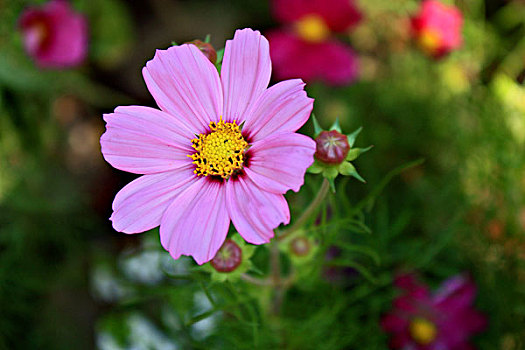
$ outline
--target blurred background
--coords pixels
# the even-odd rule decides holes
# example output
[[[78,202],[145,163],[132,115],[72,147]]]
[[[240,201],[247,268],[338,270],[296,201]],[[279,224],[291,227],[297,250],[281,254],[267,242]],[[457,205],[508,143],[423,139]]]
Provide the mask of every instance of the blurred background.
[[[389,310],[396,291],[391,282],[398,271],[416,271],[432,289],[454,274],[467,273],[477,285],[476,307],[489,320],[486,330],[473,338],[472,344],[481,349],[525,349],[525,86],[525,2],[518,0],[470,0],[442,1],[457,6],[463,15],[462,46],[439,58],[429,56],[415,44],[409,21],[421,4],[415,0],[362,0],[355,3],[363,18],[347,32],[333,34],[339,41],[352,47],[358,61],[357,78],[335,87],[317,78],[307,84],[308,94],[315,99],[314,111],[321,125],[327,128],[338,118],[345,132],[364,126],[356,145],[375,147],[355,162],[367,184],[345,178],[336,180],[338,195],[329,199],[333,219],[345,218],[345,208],[365,197],[372,188],[380,188],[390,170],[422,157],[424,163],[395,176],[363,213],[364,233],[349,227],[337,228],[351,242],[367,248],[366,252],[342,252],[357,263],[354,269],[331,270],[288,291],[281,321],[284,334],[277,332],[246,304],[236,301],[228,311],[211,304],[215,295],[238,298],[244,287],[217,287],[202,279],[177,280],[176,276],[191,270],[191,258],[174,261],[161,249],[156,231],[140,235],[126,235],[113,231],[109,219],[114,194],[136,176],[113,169],[101,156],[99,139],[104,130],[102,114],[112,112],[116,106],[133,104],[156,106],[142,79],[141,70],[156,50],[211,35],[210,42],[218,51],[238,28],[251,27],[264,33],[287,26],[277,19],[270,2],[259,0],[135,0],[72,0],[72,7],[87,19],[89,43],[86,58],[77,66],[57,69],[43,68],[26,51],[19,17],[28,6],[42,6],[46,1],[0,0],[0,349],[135,349],[254,348],[253,337],[260,348],[310,349],[313,344],[325,344],[324,349],[388,349],[388,335],[381,331],[380,318]],[[295,213],[312,195],[312,185],[288,197]],[[308,123],[301,132],[312,135],[313,126]]]

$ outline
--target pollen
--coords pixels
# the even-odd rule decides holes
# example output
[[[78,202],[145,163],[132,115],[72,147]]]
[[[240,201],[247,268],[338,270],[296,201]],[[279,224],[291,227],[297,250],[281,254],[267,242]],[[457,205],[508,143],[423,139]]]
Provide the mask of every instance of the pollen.
[[[240,128],[235,121],[231,122],[224,122],[221,117],[218,123],[214,122],[209,122],[210,132],[206,134],[199,134],[198,137],[192,140],[192,146],[197,152],[187,156],[194,160],[193,162],[196,166],[194,173],[200,176],[220,176],[224,179],[227,179],[235,172],[242,169],[244,162],[244,151],[248,148],[248,144],[241,134]]]

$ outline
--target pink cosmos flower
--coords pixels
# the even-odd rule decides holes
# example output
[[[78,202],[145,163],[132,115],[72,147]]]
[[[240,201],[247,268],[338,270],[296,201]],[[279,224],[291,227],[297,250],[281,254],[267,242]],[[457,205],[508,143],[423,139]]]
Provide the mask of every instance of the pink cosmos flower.
[[[275,17],[285,25],[285,29],[271,31],[268,36],[276,76],[281,79],[294,78],[300,77],[308,81],[320,80],[332,85],[340,85],[347,84],[355,80],[358,74],[358,63],[357,56],[351,48],[332,37],[331,33],[340,33],[348,31],[360,21],[362,16],[351,0],[273,0],[273,8]]]
[[[160,237],[162,245],[176,259],[182,255],[191,255],[199,265],[212,259],[225,240],[231,220],[241,236],[248,242],[254,244],[267,243],[273,236],[273,229],[282,223],[288,224],[290,219],[289,209],[283,194],[291,189],[297,192],[303,183],[305,171],[313,162],[315,143],[311,138],[294,132],[308,120],[314,101],[306,96],[303,82],[299,79],[283,81],[268,88],[271,72],[271,64],[268,41],[257,31],[245,29],[236,31],[234,38],[226,43],[221,75],[209,60],[195,45],[187,44],[157,51],[154,58],[143,68],[144,80],[161,110],[139,106],[117,107],[113,113],[104,115],[106,131],[101,138],[102,152],[106,161],[118,169],[143,175],[126,186],[117,194],[113,204],[112,224],[116,230],[127,233],[139,233],[160,225]]]
[[[86,57],[88,41],[87,23],[84,17],[74,11],[66,0],[52,0],[40,8],[31,7],[26,9],[22,14],[19,20],[19,28],[22,32],[24,45],[27,52],[35,61],[38,66],[49,68],[61,68],[75,66],[81,64]]]
[[[419,12],[413,17],[411,22],[413,34],[418,44],[425,53],[435,58],[439,58],[458,48],[462,45],[462,37],[461,33],[463,18],[461,12],[454,6],[448,6],[437,1],[431,0],[424,0],[421,5]]]
[[[412,275],[401,275],[395,281],[396,286],[405,292],[393,301],[393,309],[382,320],[382,328],[387,332],[392,334],[390,346],[393,349],[434,350],[455,350],[472,349],[468,342],[471,335],[483,330],[486,325],[486,318],[472,307],[476,292],[476,287],[470,279],[461,275],[455,276],[445,281],[437,291],[431,294],[427,287],[420,282]]]

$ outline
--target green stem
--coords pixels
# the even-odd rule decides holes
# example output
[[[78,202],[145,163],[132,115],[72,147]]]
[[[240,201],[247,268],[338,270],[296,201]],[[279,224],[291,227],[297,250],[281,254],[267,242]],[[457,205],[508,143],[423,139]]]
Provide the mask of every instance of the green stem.
[[[257,278],[245,273],[241,274],[241,279],[249,283],[260,286],[270,286],[272,285],[272,281],[268,279],[265,279]]]
[[[329,191],[330,186],[328,180],[325,178],[319,191],[314,199],[304,212],[302,214],[296,222],[287,229],[281,234],[277,237],[277,240],[281,240],[290,234],[294,232],[303,226],[308,219],[316,212],[318,208],[323,202],[325,198]]]
[[[271,242],[270,249],[270,263],[271,279],[273,283],[274,289],[274,293],[273,299],[271,304],[271,308],[270,312],[274,315],[278,315],[281,307],[284,295],[284,288],[283,290],[281,271],[280,254],[279,249],[276,241],[275,240]]]

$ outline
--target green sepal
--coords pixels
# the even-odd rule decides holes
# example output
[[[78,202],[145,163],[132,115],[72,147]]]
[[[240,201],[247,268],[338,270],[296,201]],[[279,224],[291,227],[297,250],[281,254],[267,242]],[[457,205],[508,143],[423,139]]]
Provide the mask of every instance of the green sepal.
[[[308,172],[313,174],[317,174],[321,173],[324,169],[325,168],[318,160],[314,160],[314,162],[307,170]]]
[[[233,271],[229,272],[220,272],[214,269],[210,262],[203,264],[201,268],[202,270],[211,274],[211,281],[216,282],[235,281],[240,280],[242,274],[248,272],[253,267],[251,260],[250,260],[255,251],[256,246],[246,243],[239,234],[233,234],[229,238],[239,245],[242,251],[242,261],[240,265]]]
[[[339,119],[337,117],[335,121],[333,124],[330,128],[329,130],[335,130],[340,133],[342,133],[342,130],[339,123]]]
[[[328,179],[332,179],[332,180],[336,178],[338,174],[338,170],[336,166],[328,166],[330,167],[325,167],[323,171],[323,176]]]
[[[357,137],[362,130],[362,127],[360,127],[352,133],[348,135],[347,136],[348,142],[350,147],[354,147],[353,146]]]
[[[366,183],[366,182],[358,173],[355,167],[349,162],[344,161],[346,162],[344,162],[340,164],[338,169],[340,174],[347,176],[352,176],[364,183]]]
[[[219,49],[221,50],[216,51],[217,55],[217,59],[215,65],[215,66],[220,74],[221,72],[222,64],[224,53],[225,48]]]
[[[210,43],[211,37],[211,35],[209,34],[207,34],[204,40],[204,43]]]
[[[175,41],[171,41],[171,46],[179,46]]]
[[[346,161],[352,161],[358,158],[361,154],[366,152],[373,148],[373,145],[370,146],[365,148],[351,148],[348,153],[346,159]]]
[[[286,237],[283,241],[279,242],[279,250],[288,256],[293,264],[298,267],[306,264],[312,261],[316,255],[319,249],[317,242],[312,238],[305,234],[304,230],[301,229],[296,231],[292,234]],[[300,256],[295,253],[291,247],[292,241],[297,238],[302,238],[308,241],[310,248],[309,252],[305,255]]]
[[[314,127],[314,138],[315,138],[323,131],[324,131],[318,122],[316,116],[315,118],[315,114],[312,113],[311,118],[312,116],[312,120]]]

